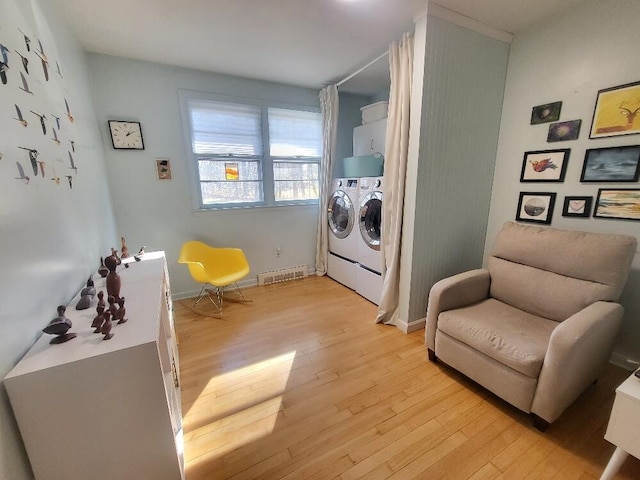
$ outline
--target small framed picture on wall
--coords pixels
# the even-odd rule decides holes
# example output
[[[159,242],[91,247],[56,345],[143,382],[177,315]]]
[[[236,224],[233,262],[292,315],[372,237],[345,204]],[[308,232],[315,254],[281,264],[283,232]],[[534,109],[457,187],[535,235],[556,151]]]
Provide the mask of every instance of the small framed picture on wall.
[[[567,168],[570,149],[558,149],[556,150],[545,150],[525,152],[522,166],[520,182],[563,182]]]
[[[553,210],[555,204],[556,192],[520,192],[516,216],[516,221],[528,222],[544,224],[550,224],[552,220]]]
[[[573,217],[586,218],[590,217],[593,197],[589,196],[566,196],[564,199],[564,203],[562,215],[564,217]]]

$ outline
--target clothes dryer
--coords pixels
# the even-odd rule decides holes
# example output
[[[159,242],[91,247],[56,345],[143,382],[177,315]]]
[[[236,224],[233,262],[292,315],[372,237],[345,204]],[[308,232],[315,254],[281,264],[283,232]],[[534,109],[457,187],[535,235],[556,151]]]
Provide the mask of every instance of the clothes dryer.
[[[382,177],[366,177],[360,179],[359,192],[358,229],[358,253],[356,258],[358,262],[358,268],[356,272],[356,292],[374,303],[379,304],[383,281],[382,276],[381,231],[383,188]]]
[[[332,188],[328,204],[329,254],[327,269],[328,276],[354,290],[356,289],[356,259],[358,252],[358,239],[359,235],[357,211],[359,198],[358,179],[344,178],[337,178],[332,181]]]

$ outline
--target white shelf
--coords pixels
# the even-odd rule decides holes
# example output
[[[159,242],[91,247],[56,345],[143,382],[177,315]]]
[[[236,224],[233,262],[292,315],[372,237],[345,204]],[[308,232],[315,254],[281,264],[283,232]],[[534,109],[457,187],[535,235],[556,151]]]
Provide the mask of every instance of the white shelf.
[[[171,366],[175,362],[177,376],[178,362],[170,305],[169,285],[163,251],[145,254],[142,262],[131,262],[130,268],[118,267],[122,282],[120,295],[126,298],[126,323],[118,325],[114,322],[111,340],[105,341],[102,334],[95,334],[90,326],[96,314],[94,297],[91,308],[81,311],[74,310],[79,296],[70,302],[64,315],[73,321],[72,330],[78,337],[63,344],[50,345],[51,336],[44,334],[5,379],[5,384],[36,478],[69,480],[80,479],[152,478],[156,480],[184,480],[182,451],[179,377],[176,387]],[[94,275],[96,291],[104,290],[106,295],[105,280]]]

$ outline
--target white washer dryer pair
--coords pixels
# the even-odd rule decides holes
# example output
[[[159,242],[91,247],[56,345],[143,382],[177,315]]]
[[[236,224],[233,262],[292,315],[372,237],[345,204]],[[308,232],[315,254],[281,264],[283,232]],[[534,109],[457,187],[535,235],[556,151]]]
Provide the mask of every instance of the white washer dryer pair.
[[[377,305],[379,304],[382,287],[382,275],[381,233],[383,188],[383,177],[364,177],[359,180],[358,225],[359,232],[357,246],[357,257],[358,267],[356,271],[356,291],[361,295]]]
[[[359,189],[359,179],[353,178],[337,178],[332,181],[332,187],[328,205],[329,249],[327,272],[330,277],[351,289],[356,291],[356,285],[358,246],[358,239],[360,235],[358,225]]]

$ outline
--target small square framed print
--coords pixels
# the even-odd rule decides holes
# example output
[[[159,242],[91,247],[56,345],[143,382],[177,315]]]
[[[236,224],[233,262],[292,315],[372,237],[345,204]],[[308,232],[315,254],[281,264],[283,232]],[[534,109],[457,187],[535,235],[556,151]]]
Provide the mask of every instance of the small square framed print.
[[[576,140],[579,136],[581,124],[581,120],[573,120],[569,121],[559,122],[550,124],[547,138],[547,142],[556,142],[572,140]]]
[[[590,217],[593,197],[589,196],[566,196],[564,199],[564,204],[562,214],[563,217],[575,217],[586,218]]]
[[[544,224],[549,224],[551,223],[556,196],[556,192],[520,192],[516,216],[516,221],[528,222]]]
[[[536,106],[532,108],[532,111],[530,123],[532,125],[553,122],[559,120],[562,105],[562,101],[558,101],[556,102],[550,103]]]

